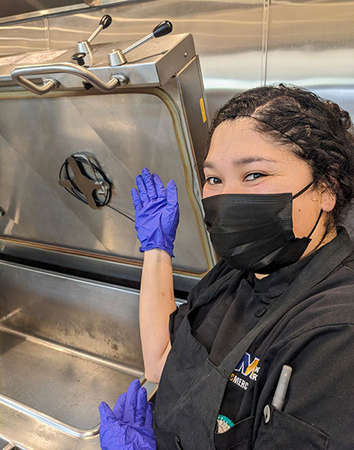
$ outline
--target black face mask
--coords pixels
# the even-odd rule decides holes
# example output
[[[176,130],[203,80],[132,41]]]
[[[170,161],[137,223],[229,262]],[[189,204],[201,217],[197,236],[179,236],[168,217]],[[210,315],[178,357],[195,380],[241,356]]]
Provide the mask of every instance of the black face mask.
[[[293,263],[299,259],[311,241],[310,237],[314,231],[320,219],[322,210],[309,236],[302,238],[296,238],[293,232],[292,215],[292,200],[304,193],[313,183],[312,182],[294,196],[289,193],[273,194],[224,194],[212,196],[202,200],[205,213],[205,223],[210,234],[212,243],[218,255],[225,259],[228,264],[237,269],[267,274]]]

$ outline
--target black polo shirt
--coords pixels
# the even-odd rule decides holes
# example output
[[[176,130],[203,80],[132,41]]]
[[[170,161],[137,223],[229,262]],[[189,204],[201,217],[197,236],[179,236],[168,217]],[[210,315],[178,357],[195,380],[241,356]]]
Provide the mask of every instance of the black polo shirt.
[[[215,443],[218,450],[231,448],[235,440],[240,439],[239,430],[255,408],[252,404],[255,389],[259,390],[257,396],[267,396],[270,404],[283,364],[291,365],[293,372],[282,414],[290,423],[289,427],[281,425],[282,433],[289,434],[294,431],[293,421],[300,421],[306,426],[313,427],[320,439],[328,439],[331,444],[328,449],[345,450],[354,449],[354,432],[351,428],[354,416],[354,253],[344,264],[306,295],[303,310],[293,317],[261,359],[255,348],[246,353],[243,359],[230,376],[220,411],[221,426],[216,427]],[[258,322],[265,313],[269,305],[277,300],[316,254],[315,253],[260,280],[250,273],[240,273],[221,260],[192,291],[187,304],[182,306],[171,317],[170,327],[172,344],[174,334],[185,314],[198,304],[198,299],[216,280],[225,279],[225,285],[218,297],[195,308],[190,318],[192,333],[208,351],[210,360],[218,364],[230,351]],[[318,448],[310,445],[305,433],[301,433],[304,441],[301,445],[301,436],[295,431],[294,449]],[[340,246],[349,241],[345,230],[340,230],[334,244]],[[270,442],[268,450],[275,449]],[[286,436],[282,442],[287,443]]]

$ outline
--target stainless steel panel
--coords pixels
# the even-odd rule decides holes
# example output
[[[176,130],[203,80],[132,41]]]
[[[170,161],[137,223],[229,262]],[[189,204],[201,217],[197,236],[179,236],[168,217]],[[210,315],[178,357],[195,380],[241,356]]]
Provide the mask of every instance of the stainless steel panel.
[[[208,150],[209,138],[208,128],[209,124],[205,105],[206,103],[203,87],[199,82],[195,75],[200,72],[200,66],[198,57],[196,57],[178,73],[177,78],[178,85],[181,92],[182,104],[188,124],[190,134],[194,149],[195,161],[200,175],[200,179],[204,180],[203,167],[203,163]]]
[[[143,376],[143,367],[138,326],[138,292],[103,284],[89,282],[74,278],[70,278],[13,264],[1,263],[0,278],[1,289],[0,302],[0,433],[26,446],[39,450],[46,448],[71,449],[83,449],[98,448],[98,431],[99,417],[97,408],[100,401],[105,400],[111,404],[120,393],[126,390],[131,380]],[[13,429],[12,424],[14,420],[18,427],[23,422],[23,428]],[[32,430],[26,428],[30,422]]]
[[[252,87],[260,85],[263,79],[264,65],[263,55],[264,51],[263,23],[264,5],[262,0],[250,0],[246,2],[225,0],[208,1],[190,0],[181,1],[171,0],[155,0],[126,3],[93,11],[67,16],[49,17],[50,48],[68,48],[73,43],[87,38],[95,27],[103,13],[113,16],[113,23],[109,28],[100,34],[95,42],[113,42],[123,47],[148,34],[159,21],[167,18],[174,23],[174,33],[193,33],[197,53],[200,58],[210,116],[212,116],[217,108],[236,92]]]
[[[18,265],[0,262],[0,283],[1,287],[0,298],[0,325],[7,327],[94,355],[99,355],[110,360],[123,363],[126,367],[130,367],[141,370],[143,366],[141,353],[138,320],[138,291],[120,288],[104,283],[96,283],[53,273],[28,268]]]
[[[0,25],[0,55],[11,55],[33,51],[45,50],[49,48],[48,33],[48,21],[45,19],[40,19],[29,22],[13,24],[8,24]]]
[[[144,383],[138,324],[138,292],[102,283],[95,283],[46,271],[35,270],[26,266],[0,262],[0,436],[22,448],[37,450],[51,449],[64,450],[90,450],[99,448],[99,422],[98,405],[103,399],[112,406],[118,395],[126,390],[132,379],[140,378]],[[157,387],[149,382],[146,387],[150,396]]]
[[[68,6],[79,3],[77,0],[38,0],[34,1],[28,0],[2,0],[0,15],[0,17],[4,17],[22,14],[28,13],[40,10],[46,10],[60,6]]]
[[[76,255],[71,252],[65,253],[27,245],[27,242],[23,243],[5,240],[0,238],[0,252],[4,255],[10,255],[17,260],[21,260],[30,261],[32,265],[35,262],[41,266],[55,268],[54,270],[64,270],[66,274],[69,266],[76,275],[84,270],[86,277],[91,276],[92,278],[117,284],[124,282],[125,284],[137,286],[140,281],[141,276],[141,272],[140,268],[130,264],[97,258],[93,258],[90,256]],[[173,275],[175,289],[185,293],[190,291],[197,283],[200,279],[200,275],[193,275],[184,273],[180,273],[175,271]]]
[[[31,342],[24,337],[5,331],[0,329],[0,367],[1,371],[0,392],[0,403],[10,405],[14,402],[22,404],[23,409],[27,409],[29,415],[35,409],[39,419],[44,419],[47,415],[58,430],[72,437],[82,438],[97,435],[99,423],[98,404],[103,400],[112,404],[118,395],[126,391],[132,379],[143,376],[143,372],[130,373],[124,372],[124,366],[121,370],[101,364],[99,360],[91,361],[85,358],[84,354],[80,355],[64,352],[60,346],[55,349],[49,346],[43,345],[40,340]]]
[[[353,18],[354,8],[354,1],[348,1],[343,2],[309,1],[291,3],[283,1],[278,1],[272,4],[271,10],[269,32],[267,82],[270,83],[282,81],[297,84],[311,88],[332,88],[332,94],[336,94],[338,98],[352,94],[348,91],[344,96],[342,90],[352,86],[352,77],[354,66],[352,55],[354,40]]]
[[[2,0],[2,8],[0,11],[0,23],[4,23],[16,21],[22,21],[39,17],[63,13],[68,13],[93,7],[136,1],[137,0],[85,0],[80,2],[79,0],[35,0],[35,2],[30,0]]]
[[[204,2],[196,0],[188,0],[181,2],[174,0],[154,0],[156,1],[122,2],[117,5],[74,14],[49,17],[48,39],[41,48],[73,48],[76,42],[86,39],[96,27],[100,17],[108,12],[113,18],[113,24],[98,36],[94,43],[115,42],[114,46],[124,47],[150,32],[159,21],[168,18],[174,23],[174,33],[193,33],[197,52],[200,58],[210,116],[212,116],[217,108],[236,92],[262,84],[264,77],[265,60],[264,55],[266,47],[264,16],[268,10],[268,3],[261,0],[251,0],[247,2],[224,0]],[[0,51],[0,55],[21,52],[20,48],[7,48],[5,44]],[[26,36],[30,39],[32,33],[28,30]],[[4,35],[0,27],[0,38]],[[106,4],[104,0],[100,4]]]
[[[197,217],[192,195],[192,180],[185,180],[184,163],[175,134],[174,126],[166,106],[154,95],[129,93],[115,95],[54,98],[36,98],[16,100],[2,100],[2,107],[8,112],[0,117],[1,167],[0,205],[5,209],[6,215],[0,218],[0,234],[28,240],[42,242],[129,259],[141,260],[134,224],[108,207],[93,210],[70,195],[58,184],[58,175],[61,165],[69,155],[79,151],[89,151],[95,154],[114,184],[114,188],[111,205],[122,210],[130,216],[134,216],[130,193],[135,184],[135,175],[145,166],[161,175],[164,183],[173,178],[178,185],[182,219],[176,241],[175,268],[189,272],[203,273],[207,270],[201,232],[196,224]]]
[[[31,415],[24,414],[0,403],[0,432],[4,437],[4,439],[15,443],[19,449],[28,450],[98,450],[100,447],[98,436],[85,439],[79,439],[60,432],[49,424],[41,422]]]
[[[5,80],[7,87],[11,84],[17,85],[17,77],[24,77],[24,81],[33,78],[37,79],[50,78],[59,82],[59,89],[82,88],[83,80],[96,86],[97,82],[112,83],[112,77],[122,75],[126,76],[126,84],[122,84],[123,88],[141,86],[164,86],[178,71],[195,57],[193,38],[190,34],[169,35],[163,39],[155,39],[135,49],[128,54],[127,63],[121,66],[109,66],[109,54],[112,50],[109,44],[99,44],[92,46],[92,60],[88,68],[79,66],[72,61],[72,55],[77,52],[77,48],[73,46],[71,50],[53,50],[30,53],[0,58],[0,80],[2,86]],[[107,92],[118,85],[114,84],[109,88],[102,89],[98,84],[99,89]],[[95,77],[99,78],[95,84]],[[200,81],[197,76],[196,82]],[[92,76],[94,80],[90,80]]]
[[[353,0],[342,2],[308,1],[292,2],[262,0],[243,2],[238,0],[194,1],[155,0],[123,3],[117,6],[49,18],[46,41],[33,41],[29,22],[27,31],[28,43],[9,28],[0,27],[0,38],[4,37],[0,54],[18,53],[38,44],[41,49],[73,49],[77,41],[86,39],[95,28],[100,17],[105,13],[113,15],[113,24],[98,37],[96,42],[107,48],[118,46],[123,48],[149,32],[157,22],[167,18],[174,22],[174,33],[192,33],[200,59],[210,116],[228,98],[239,91],[266,83],[282,81],[309,87],[324,97],[333,99],[353,114],[354,97],[352,84],[353,66]],[[164,105],[157,99],[149,97],[146,104],[138,97],[120,98],[110,95],[100,97],[103,103],[86,98],[60,99],[55,115],[51,104],[58,99],[45,99],[40,107],[32,108],[33,100],[27,99],[24,103],[26,110],[15,109],[7,99],[0,122],[9,127],[1,142],[4,149],[0,157],[0,181],[7,188],[12,188],[12,199],[7,199],[0,189],[0,206],[17,205],[0,220],[0,227],[14,237],[19,230],[31,238],[42,240],[44,235],[59,240],[66,228],[74,224],[75,233],[66,237],[68,241],[85,249],[90,243],[99,256],[116,254],[116,245],[122,238],[122,256],[132,249],[134,257],[140,258],[132,227],[121,218],[108,211],[91,212],[57,190],[51,175],[58,167],[67,151],[98,149],[98,155],[117,184],[114,202],[132,214],[128,190],[134,183],[135,169],[147,165],[164,175],[164,182],[177,174],[179,186],[185,184],[185,174],[178,171],[181,160],[171,135],[174,131]],[[140,370],[142,366],[137,323],[137,294],[133,292],[127,297],[115,288],[98,283],[89,283],[68,277],[55,277],[32,270],[26,278],[18,268],[0,279],[13,293],[12,297],[0,296],[5,325],[33,338],[23,344],[49,349],[48,340],[56,342],[51,354],[56,355],[60,347],[71,350],[65,357],[70,359],[76,354],[86,363],[95,353],[116,364],[117,360]],[[79,442],[54,428],[0,402],[0,434],[36,450],[98,449],[98,437]],[[191,204],[187,192],[181,192],[182,220],[187,228],[181,228],[177,236],[176,263],[183,265],[197,255],[204,261],[204,254],[195,244],[201,240],[190,234],[186,220],[194,214],[187,206]],[[38,259],[65,267],[71,260],[75,267],[82,267],[82,260],[89,259],[84,254],[73,256],[37,248]],[[95,259],[94,272],[103,272],[114,277],[115,270],[124,278],[137,280],[138,272],[131,271],[131,266]],[[53,218],[42,204],[48,201],[55,206],[55,219],[59,230],[50,230],[48,225]],[[2,248],[16,252],[21,246],[13,242],[1,242]],[[354,236],[354,210],[346,221]],[[137,135],[138,124],[144,124],[145,133]],[[56,120],[60,120],[63,132],[55,131]],[[70,388],[80,393],[79,385],[75,381]],[[30,220],[31,227],[25,229],[22,219]],[[93,102],[96,112],[93,117],[89,112]],[[38,135],[28,131],[39,125]],[[15,357],[22,344],[13,347]],[[31,184],[31,191],[25,188],[26,179]],[[31,210],[41,221],[31,218]],[[47,405],[47,411],[54,415],[53,409]],[[41,337],[42,341],[33,340],[34,335]],[[143,145],[144,153],[135,150]],[[66,418],[65,409],[61,409],[62,417]],[[38,151],[29,154],[34,145]],[[58,388],[64,378],[58,377]],[[183,110],[183,95],[179,107]],[[188,89],[189,78],[184,78]],[[185,166],[190,169],[192,161]]]

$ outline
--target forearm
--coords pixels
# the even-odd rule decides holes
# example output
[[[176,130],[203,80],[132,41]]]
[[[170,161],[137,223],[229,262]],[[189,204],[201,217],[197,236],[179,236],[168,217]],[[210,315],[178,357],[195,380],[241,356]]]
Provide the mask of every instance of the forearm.
[[[158,249],[145,251],[141,283],[139,314],[141,339],[145,370],[145,376],[151,381],[158,382],[169,351],[171,347],[170,343],[169,328],[169,316],[176,308],[173,288],[172,265],[171,258],[165,251]]]

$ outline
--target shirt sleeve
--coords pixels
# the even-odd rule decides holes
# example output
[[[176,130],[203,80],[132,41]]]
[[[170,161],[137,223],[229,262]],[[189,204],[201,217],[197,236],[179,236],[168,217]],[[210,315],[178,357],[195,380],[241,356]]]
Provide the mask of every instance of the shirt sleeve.
[[[320,326],[292,338],[280,348],[270,350],[268,357],[272,360],[272,367],[269,367],[267,378],[264,388],[264,398],[271,402],[283,363],[291,366],[293,370],[283,408],[279,411],[272,409],[271,419],[267,422],[263,416],[260,422],[256,441],[255,450],[273,450],[274,448],[301,449],[345,450],[354,449],[353,419],[354,415],[354,324],[335,324]]]

